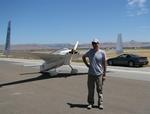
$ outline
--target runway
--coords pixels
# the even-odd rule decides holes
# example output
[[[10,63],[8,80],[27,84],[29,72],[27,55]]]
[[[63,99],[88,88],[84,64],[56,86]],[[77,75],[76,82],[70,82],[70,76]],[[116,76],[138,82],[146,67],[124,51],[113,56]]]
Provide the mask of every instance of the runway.
[[[31,64],[33,61],[23,62],[25,63],[14,61],[16,62],[4,61],[1,60],[0,63],[0,107],[0,111],[4,114],[92,114],[100,114],[98,113],[105,114],[150,114],[150,98],[149,100],[150,92],[149,90],[150,86],[150,82],[149,67],[142,68],[138,68],[108,67],[107,72],[107,79],[104,84],[104,110],[99,110],[96,106],[97,102],[95,98],[95,107],[91,110],[86,109],[87,104],[86,100],[87,94],[87,87],[86,83],[87,77],[87,68],[82,64],[73,63],[73,66],[78,69],[79,69],[79,73],[76,75],[69,75],[70,69],[67,65],[57,69],[57,71],[61,73],[56,76],[51,77],[47,75],[42,75],[38,73],[33,72],[38,72],[39,68],[34,66],[40,65],[38,59],[35,63],[35,65]],[[95,96],[96,99],[96,93]]]
[[[140,68],[135,67],[131,68],[133,67],[123,67],[111,66],[107,66],[107,72],[114,75],[111,75],[109,76],[116,77],[124,78],[137,80],[150,81],[150,67],[138,67]],[[39,70],[39,66],[45,62],[42,60],[34,60],[22,59],[6,58],[0,58],[0,61],[10,62],[9,63],[21,66],[25,66],[32,67],[37,69],[38,72]],[[72,63],[73,68],[78,69],[79,73],[87,73],[88,71],[87,67],[82,63]],[[62,66],[62,67],[55,69],[58,71],[56,72],[69,73],[71,69],[70,68],[69,66]],[[120,74],[121,72],[121,76]]]

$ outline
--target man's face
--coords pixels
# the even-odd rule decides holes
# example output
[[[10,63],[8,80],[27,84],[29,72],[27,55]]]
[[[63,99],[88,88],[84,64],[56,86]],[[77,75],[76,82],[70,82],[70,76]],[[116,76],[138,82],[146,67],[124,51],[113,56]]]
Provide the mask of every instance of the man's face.
[[[92,42],[92,45],[94,49],[98,49],[99,47],[99,43]]]

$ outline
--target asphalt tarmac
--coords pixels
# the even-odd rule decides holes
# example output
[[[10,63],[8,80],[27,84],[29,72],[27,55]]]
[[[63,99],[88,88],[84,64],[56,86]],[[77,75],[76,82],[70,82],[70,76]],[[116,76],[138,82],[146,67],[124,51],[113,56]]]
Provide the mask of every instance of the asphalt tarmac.
[[[95,94],[95,105],[93,109],[89,110],[86,108],[87,104],[87,75],[86,73],[87,69],[83,66],[80,68],[76,65],[79,70],[82,71],[75,75],[69,75],[69,67],[62,67],[57,70],[61,73],[56,76],[42,75],[38,73],[38,68],[31,67],[27,66],[12,64],[9,62],[4,61],[0,61],[0,114],[150,114],[150,76],[149,72],[150,72],[149,68],[144,68],[146,69],[140,68],[133,69],[131,68],[109,67],[107,73],[107,79],[104,83],[104,110],[99,110],[97,107],[97,94]]]

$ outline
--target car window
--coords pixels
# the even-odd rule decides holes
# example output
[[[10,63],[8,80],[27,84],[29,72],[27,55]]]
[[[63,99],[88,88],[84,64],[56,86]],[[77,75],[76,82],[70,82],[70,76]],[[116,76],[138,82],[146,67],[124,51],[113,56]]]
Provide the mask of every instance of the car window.
[[[121,55],[118,57],[125,58],[128,56],[125,54]]]
[[[127,54],[127,58],[130,58],[132,56],[128,55]]]

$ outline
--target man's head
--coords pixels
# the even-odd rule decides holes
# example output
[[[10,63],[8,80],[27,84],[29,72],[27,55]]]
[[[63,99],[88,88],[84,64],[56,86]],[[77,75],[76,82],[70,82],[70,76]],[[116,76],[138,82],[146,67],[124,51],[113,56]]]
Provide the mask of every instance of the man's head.
[[[99,47],[100,43],[98,39],[93,39],[92,44],[93,48],[97,50],[98,48],[99,50]]]

